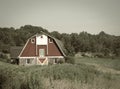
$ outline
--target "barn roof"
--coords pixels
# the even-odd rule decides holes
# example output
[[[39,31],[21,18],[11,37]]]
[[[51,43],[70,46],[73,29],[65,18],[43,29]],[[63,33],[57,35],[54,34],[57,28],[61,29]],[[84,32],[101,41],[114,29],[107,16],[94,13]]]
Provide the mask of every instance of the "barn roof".
[[[63,55],[66,56],[64,52],[65,50],[63,43],[59,40],[53,37],[53,38],[58,46]]]
[[[41,31],[41,33],[37,33],[37,34],[31,37],[31,38],[35,36],[44,35],[45,35],[53,39],[57,45],[59,49],[62,53],[65,57],[66,56],[65,53],[65,49],[63,43],[61,41],[50,35]]]
[[[23,47],[19,46],[12,46],[10,49],[10,54],[11,58],[18,58],[19,55]]]

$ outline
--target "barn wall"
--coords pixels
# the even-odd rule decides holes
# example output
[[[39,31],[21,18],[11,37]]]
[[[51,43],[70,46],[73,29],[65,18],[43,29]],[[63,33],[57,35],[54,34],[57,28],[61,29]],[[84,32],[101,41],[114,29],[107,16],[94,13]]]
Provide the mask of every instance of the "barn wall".
[[[33,43],[32,44],[31,39],[29,39],[29,40],[21,55],[21,57],[27,57],[36,56],[36,43],[35,45],[36,41],[35,37],[34,36],[35,42]]]
[[[48,37],[45,35],[40,35],[42,36],[37,36],[36,39],[36,44],[39,45],[47,45],[48,44],[47,39],[48,41]]]
[[[58,47],[57,46],[57,45],[54,40],[53,43],[50,43],[49,41],[48,46],[48,56],[63,56]]]
[[[20,59],[19,60],[19,65],[33,65],[37,64],[37,59],[35,58],[22,58]],[[26,61],[28,59],[30,59],[30,64],[27,64]]]
[[[58,57],[54,58],[48,58],[48,63],[50,64],[63,63],[65,62],[65,59],[63,58],[58,58],[60,57],[56,58]]]

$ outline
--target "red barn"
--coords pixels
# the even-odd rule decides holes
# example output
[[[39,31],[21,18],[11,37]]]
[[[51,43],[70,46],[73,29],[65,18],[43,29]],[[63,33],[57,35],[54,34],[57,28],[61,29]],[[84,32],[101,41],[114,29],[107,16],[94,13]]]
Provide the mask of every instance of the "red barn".
[[[48,63],[57,63],[59,61],[64,60],[65,54],[63,50],[64,50],[63,45],[59,40],[45,33],[41,32],[40,34],[37,34],[29,38],[26,43],[19,55],[18,57],[19,59],[19,64],[22,65],[48,65]]]

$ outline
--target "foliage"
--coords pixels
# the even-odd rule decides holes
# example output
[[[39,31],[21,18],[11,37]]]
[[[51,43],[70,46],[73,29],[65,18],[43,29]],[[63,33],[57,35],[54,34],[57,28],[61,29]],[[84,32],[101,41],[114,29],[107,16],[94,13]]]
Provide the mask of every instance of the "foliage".
[[[65,57],[65,62],[67,63],[74,64],[75,62],[75,58],[70,56],[66,56],[68,57]]]
[[[10,60],[6,54],[2,53],[0,55],[0,61],[8,63],[10,63]]]
[[[41,27],[34,26],[28,25],[24,25],[26,26],[22,26],[18,29],[12,28],[14,27],[8,28],[0,28],[0,51],[3,52],[7,52],[7,54],[10,50],[9,51],[10,46],[23,46],[29,37],[33,36],[34,34],[39,33],[42,31],[55,37],[60,40],[64,43],[64,48],[65,46],[66,52],[65,50],[66,55],[73,56],[77,53],[80,52],[88,52],[101,53],[105,56],[109,56],[111,54],[116,56],[120,56],[120,36],[115,36],[107,34],[103,31],[102,30],[99,34],[93,35],[83,31],[84,32],[77,33],[73,33],[69,34],[65,33],[60,33],[56,31],[50,32],[47,30]]]

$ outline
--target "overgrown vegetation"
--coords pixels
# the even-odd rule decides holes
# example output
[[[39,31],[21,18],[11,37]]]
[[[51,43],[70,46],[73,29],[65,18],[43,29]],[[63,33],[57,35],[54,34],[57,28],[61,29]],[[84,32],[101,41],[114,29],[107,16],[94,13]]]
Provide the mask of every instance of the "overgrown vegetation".
[[[42,31],[47,33],[55,37],[63,42],[66,50],[66,54],[71,56],[79,52],[86,52],[99,53],[98,56],[120,56],[120,36],[115,36],[104,33],[106,32],[101,31],[99,34],[93,35],[86,32],[74,33],[69,34],[65,33],[60,33],[56,31],[50,32],[48,30],[44,29],[41,27],[34,26],[28,25],[26,25],[19,28],[20,29],[8,28],[0,28],[0,52],[7,53],[9,53],[9,50],[10,46],[23,46],[28,38],[37,33],[40,33]]]
[[[115,73],[98,71],[93,65],[87,65],[83,62],[76,64],[61,64],[45,66],[18,66],[0,62],[0,89],[119,89],[120,85],[119,86],[120,78],[120,74]],[[87,59],[86,60],[87,62]]]
[[[67,56],[66,55],[65,60],[66,63],[75,64],[75,58],[71,56]]]

